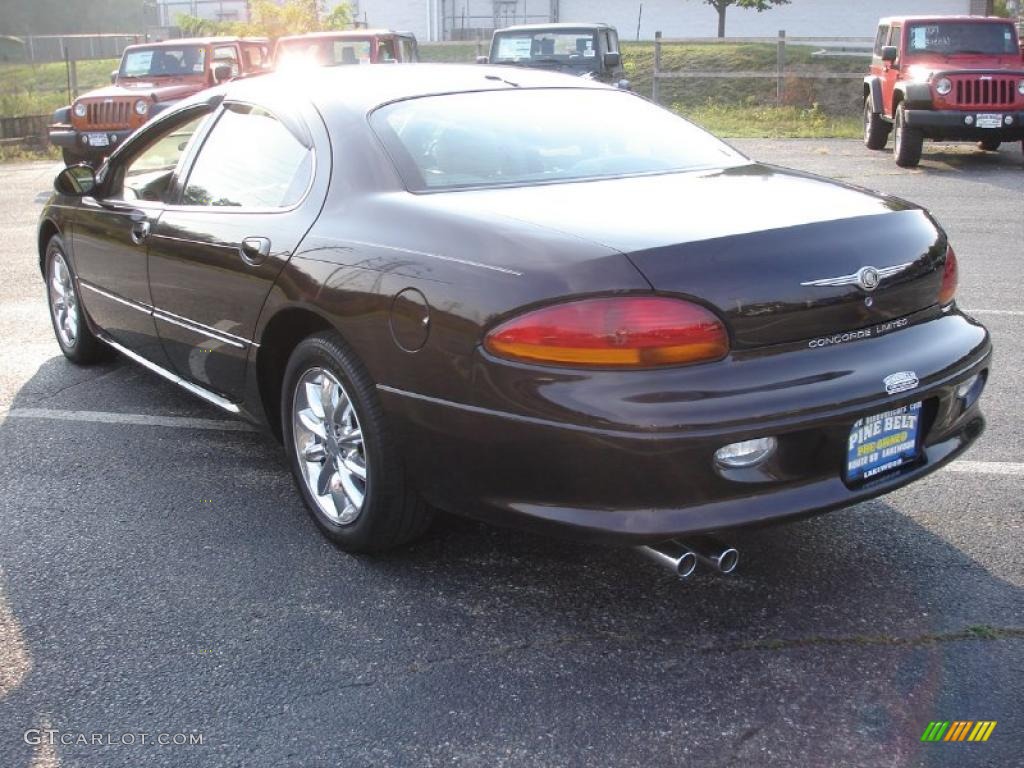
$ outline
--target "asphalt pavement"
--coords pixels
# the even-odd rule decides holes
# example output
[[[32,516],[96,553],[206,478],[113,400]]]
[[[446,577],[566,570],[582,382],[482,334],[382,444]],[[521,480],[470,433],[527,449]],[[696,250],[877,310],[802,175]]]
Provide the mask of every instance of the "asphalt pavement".
[[[869,153],[858,141],[734,141],[756,159],[827,175],[924,203],[949,232],[961,266],[959,301],[991,328],[996,361],[984,402],[990,429],[964,459],[924,481],[875,501],[814,519],[732,535],[742,559],[733,577],[698,576],[681,584],[630,549],[587,547],[446,517],[423,541],[382,557],[352,557],[325,543],[305,513],[279,446],[124,360],[84,370],[65,362],[53,338],[37,266],[35,223],[56,167],[45,163],[0,166],[0,764],[5,768],[77,767],[348,766],[1020,766],[1024,752],[1024,429],[1020,401],[1024,354],[1024,158],[1019,145],[986,154],[969,147],[928,147],[920,170],[898,170],[888,153]],[[987,743],[922,743],[921,733],[933,721],[997,721]]]

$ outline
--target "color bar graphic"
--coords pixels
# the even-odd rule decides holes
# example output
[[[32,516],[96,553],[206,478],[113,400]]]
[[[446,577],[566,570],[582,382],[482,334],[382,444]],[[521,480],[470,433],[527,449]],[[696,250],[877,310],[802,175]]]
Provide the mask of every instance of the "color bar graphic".
[[[989,739],[998,721],[931,721],[925,729],[920,740],[924,742],[961,742],[965,741],[976,742],[983,742]]]

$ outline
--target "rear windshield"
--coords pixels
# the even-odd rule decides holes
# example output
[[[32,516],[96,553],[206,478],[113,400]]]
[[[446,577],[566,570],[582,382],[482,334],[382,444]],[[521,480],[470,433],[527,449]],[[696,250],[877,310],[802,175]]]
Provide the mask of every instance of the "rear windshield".
[[[121,76],[132,77],[177,76],[200,74],[204,73],[206,52],[204,46],[183,46],[179,47],[163,47],[147,49],[137,49],[125,52],[120,71]]]
[[[996,55],[1015,55],[1019,52],[1014,34],[1013,27],[1009,24],[943,22],[910,25],[908,35],[910,53],[920,53]]]
[[[594,31],[529,32],[500,34],[494,38],[492,64],[540,64],[549,63],[563,65],[569,64],[592,65],[596,56],[597,44]]]
[[[706,132],[663,109],[624,91],[570,88],[475,92],[417,98],[387,105],[373,112],[370,124],[387,147],[408,189],[415,191],[525,184],[719,168],[747,163],[746,158]]]
[[[281,42],[278,52],[277,64],[284,67],[305,66],[333,66],[367,64],[371,59],[371,40],[320,38]]]

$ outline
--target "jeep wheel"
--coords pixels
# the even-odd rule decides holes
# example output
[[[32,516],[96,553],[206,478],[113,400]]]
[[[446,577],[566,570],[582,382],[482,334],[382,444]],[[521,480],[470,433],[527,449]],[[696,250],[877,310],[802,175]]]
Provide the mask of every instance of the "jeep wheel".
[[[894,131],[894,153],[897,166],[910,168],[915,167],[920,163],[923,147],[923,135],[920,130],[906,127],[905,107],[902,103],[897,107]]]
[[[864,111],[864,142],[867,148],[873,150],[882,150],[886,146],[891,127],[879,114],[874,112],[872,100],[869,95],[865,100]]]
[[[64,164],[68,167],[84,163],[91,164],[89,157],[83,154],[67,148],[63,148],[62,153]]]
[[[978,148],[985,151],[992,152],[998,151],[998,150],[1001,145],[1001,141],[996,139],[985,139],[978,142]]]

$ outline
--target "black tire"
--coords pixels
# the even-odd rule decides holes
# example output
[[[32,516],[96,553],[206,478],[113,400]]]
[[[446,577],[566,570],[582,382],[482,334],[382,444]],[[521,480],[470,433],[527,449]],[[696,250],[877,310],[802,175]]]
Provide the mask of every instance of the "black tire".
[[[421,535],[430,525],[432,512],[410,485],[371,378],[353,352],[336,333],[322,332],[306,338],[293,350],[285,370],[281,404],[282,435],[294,479],[314,521],[326,537],[348,552],[382,551],[402,545]],[[339,384],[349,416],[324,414],[318,427],[325,432],[333,429],[334,440],[314,438],[314,432],[305,428],[313,410],[308,385],[315,389],[326,381],[330,391]],[[365,478],[361,480],[342,468],[361,464]],[[345,432],[361,435],[358,448],[346,443]],[[363,495],[358,511],[352,498],[361,490]],[[324,496],[318,498],[317,481],[324,482]],[[347,514],[355,514],[354,519],[345,520]],[[312,458],[318,449],[322,458]],[[349,490],[354,481],[359,488]],[[339,499],[346,507],[338,508]],[[347,458],[338,457],[347,451]]]
[[[870,95],[865,99],[864,112],[864,143],[869,150],[881,150],[885,148],[892,128],[879,114],[873,111],[873,102]]]
[[[51,321],[58,344],[66,358],[78,365],[90,365],[102,361],[108,357],[108,350],[93,334],[88,324],[80,298],[76,279],[59,235],[54,235],[47,245],[45,258],[47,303],[50,310]]]
[[[894,134],[894,152],[895,160],[898,166],[909,168],[915,167],[919,164],[922,154],[924,137],[920,130],[905,127],[905,106],[901,103],[897,108],[895,119]]]
[[[1002,142],[997,139],[986,139],[979,141],[977,145],[979,149],[990,152],[998,151]]]
[[[70,167],[74,165],[85,163],[85,164],[94,165],[92,159],[87,155],[68,148],[63,148],[62,153],[63,161],[66,167]]]

